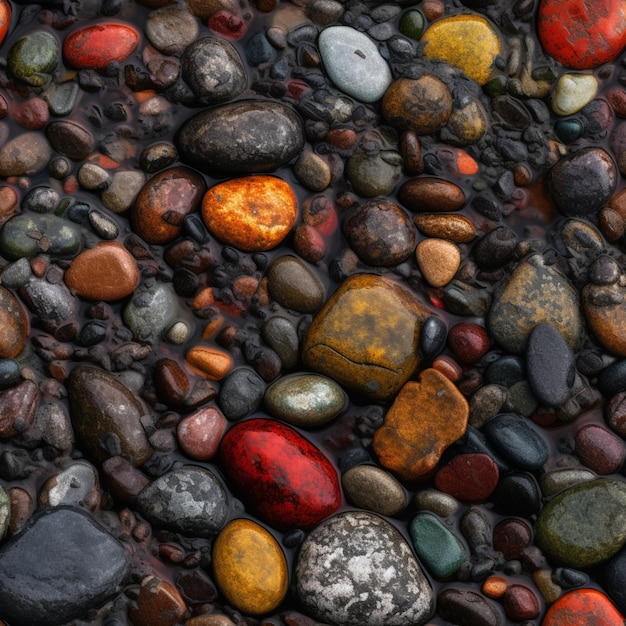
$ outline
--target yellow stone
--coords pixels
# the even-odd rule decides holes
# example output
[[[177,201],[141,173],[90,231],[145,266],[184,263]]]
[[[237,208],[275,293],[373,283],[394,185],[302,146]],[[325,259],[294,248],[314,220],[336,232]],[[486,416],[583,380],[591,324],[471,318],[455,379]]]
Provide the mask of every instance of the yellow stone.
[[[212,560],[215,580],[228,602],[243,613],[258,615],[272,611],[281,603],[286,594],[288,586],[288,568],[286,559],[278,543],[268,531],[255,522],[245,519],[237,519],[228,523],[217,536],[213,548]]]
[[[449,283],[454,277],[460,265],[461,259],[460,251],[457,245],[447,240],[435,238],[429,238],[421,241],[416,248],[416,259],[420,270],[425,280],[432,286],[436,288],[442,287]]]
[[[432,24],[422,36],[421,42],[425,43],[423,54],[425,58],[433,60],[441,60],[461,70],[480,85],[484,85],[488,80],[493,69],[496,56],[500,54],[501,47],[498,35],[488,20],[480,16],[474,15],[457,15],[442,19]]]
[[[270,250],[280,243],[288,234],[294,225],[297,215],[297,201],[294,191],[288,183],[277,177],[265,175],[252,175],[219,183],[207,191],[202,202],[202,215],[205,225],[214,236],[224,243],[246,252],[258,252]]]

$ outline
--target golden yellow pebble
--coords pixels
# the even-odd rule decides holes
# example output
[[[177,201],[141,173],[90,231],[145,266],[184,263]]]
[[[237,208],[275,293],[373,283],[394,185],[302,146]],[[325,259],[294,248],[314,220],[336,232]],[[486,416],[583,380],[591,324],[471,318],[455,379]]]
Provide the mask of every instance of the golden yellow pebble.
[[[197,346],[189,350],[186,355],[186,362],[199,374],[210,380],[218,381],[223,379],[230,370],[233,364],[232,358],[228,353],[213,347],[205,346]]]
[[[439,20],[434,23],[426,30],[421,39],[422,43],[426,43],[423,49],[424,58],[441,60],[461,70],[480,85],[484,85],[488,80],[494,67],[495,58],[500,54],[501,48],[500,41],[497,33],[487,19],[477,15],[457,15]]]
[[[219,534],[214,542],[212,559],[215,581],[228,601],[236,608],[244,613],[259,615],[272,611],[281,603],[287,591],[288,583],[288,569],[286,559],[279,544],[269,532],[257,523],[247,519],[237,519],[228,523]]]
[[[421,241],[416,248],[416,258],[419,268],[423,275],[425,280],[432,286],[437,288],[442,287],[449,283],[454,277],[460,265],[461,257],[460,251],[457,245],[449,241],[436,238],[429,238]]]

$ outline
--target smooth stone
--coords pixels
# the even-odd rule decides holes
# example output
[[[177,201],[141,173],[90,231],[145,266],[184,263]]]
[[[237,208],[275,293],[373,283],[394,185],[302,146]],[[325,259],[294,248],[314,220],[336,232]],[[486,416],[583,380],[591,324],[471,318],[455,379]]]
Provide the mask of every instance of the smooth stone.
[[[6,358],[1,356],[2,350],[2,342],[0,337],[0,391],[13,386],[19,382],[21,378],[21,366],[19,362],[13,358]],[[6,331],[4,324],[0,321],[0,326]],[[2,297],[0,289],[0,302]],[[0,310],[2,309],[2,305],[0,304]]]
[[[554,113],[561,116],[573,115],[579,111],[595,98],[598,90],[598,83],[596,78],[591,74],[569,74],[567,73],[560,76],[554,88],[551,101],[551,107]]]
[[[476,391],[470,398],[470,424],[475,428],[479,429],[490,419],[501,412],[508,399],[507,389],[503,386],[492,384],[485,384]]]
[[[437,595],[437,613],[443,619],[458,626],[501,626],[502,620],[499,611],[491,602],[481,595],[467,589],[446,588]]]
[[[346,161],[344,174],[356,194],[365,198],[373,198],[379,196],[388,196],[393,192],[402,172],[402,160],[397,152],[390,150],[381,150],[374,155],[359,151],[350,156]]]
[[[414,226],[405,211],[395,203],[389,200],[381,198],[363,203],[354,210],[343,223],[343,231],[349,241],[350,246],[363,262],[373,266],[393,267],[407,260],[415,249],[416,234]]]
[[[101,469],[103,478],[108,490],[115,500],[117,502],[129,503],[134,502],[141,491],[150,484],[150,479],[121,456],[116,456],[108,459],[103,463]]]
[[[582,305],[585,318],[593,335],[600,345],[613,354],[619,357],[626,357],[626,337],[623,332],[624,320],[626,313],[626,289],[617,282],[611,285],[597,285],[590,283],[583,288],[581,293]]]
[[[539,512],[542,506],[542,495],[535,477],[531,474],[526,472],[512,472],[501,477],[497,487],[492,494],[491,500],[495,506],[495,510],[501,514],[525,517],[531,516]]]
[[[517,622],[534,619],[539,616],[541,609],[539,601],[534,592],[528,586],[517,584],[511,584],[507,589],[502,598],[504,608],[506,616],[510,619]]]
[[[259,615],[271,612],[279,606],[286,594],[288,586],[288,568],[286,559],[280,546],[274,537],[259,524],[247,519],[238,519],[230,522],[221,530],[214,542],[212,552],[212,559],[215,581],[229,603],[239,610],[247,614]]]
[[[389,66],[378,50],[377,45],[366,35],[348,26],[331,26],[320,33],[318,40],[318,45],[324,68],[332,82],[340,89],[350,96],[363,102],[370,103],[381,99],[392,81],[392,75]]]
[[[540,480],[541,489],[544,497],[548,498],[570,487],[586,482],[594,480],[597,476],[594,472],[581,468],[572,468],[568,469],[552,470],[541,475]]]
[[[515,233],[505,226],[500,226],[495,228],[480,238],[473,249],[473,255],[476,263],[480,269],[487,270],[494,270],[503,267],[511,261],[516,248],[519,242]]]
[[[65,39],[63,46],[63,56],[70,65],[77,69],[90,69],[103,72],[111,62],[121,63],[129,57],[138,45],[140,37],[139,32],[134,28],[128,25],[119,23],[103,21],[96,25],[84,27],[69,34]]]
[[[301,118],[290,108],[277,102],[245,100],[212,108],[197,114],[182,124],[176,139],[176,145],[182,159],[206,173],[247,174],[271,171],[287,163],[299,155],[304,144],[304,132]]]
[[[46,167],[52,155],[50,144],[40,133],[32,132],[27,132],[21,134],[5,143],[0,149],[0,176],[30,176],[38,173]]]
[[[606,245],[602,236],[598,229],[589,222],[571,218],[562,223],[559,234],[564,245],[570,253],[579,254],[596,257],[601,255]],[[614,202],[612,198],[610,202]]]
[[[29,626],[36,623],[59,626],[85,616],[89,611],[101,606],[116,594],[124,580],[129,566],[129,558],[123,545],[106,531],[88,514],[71,507],[58,507],[43,510],[32,518],[22,530],[3,545],[0,551],[0,615],[15,626]]]
[[[489,118],[483,106],[477,98],[471,97],[463,100],[463,105],[454,108],[449,118],[446,126],[442,131],[442,138],[456,145],[465,146],[476,144],[485,134],[489,127]]]
[[[433,592],[408,544],[396,529],[383,519],[373,514],[359,511],[348,511],[329,518],[316,527],[307,537],[300,548],[294,568],[294,591],[305,611],[322,622],[339,623],[345,626],[417,626],[426,622],[434,609]]]
[[[448,332],[447,343],[451,351],[453,356],[459,363],[466,364],[476,364],[484,357],[489,350],[491,341],[486,329],[482,326],[473,322],[459,322],[451,327]]]
[[[77,461],[64,468],[60,473],[54,475],[47,480],[42,487],[39,494],[39,502],[44,506],[58,507],[64,505],[84,508],[93,512],[99,508],[102,496],[97,469],[92,465],[84,461]]]
[[[8,68],[12,75],[34,86],[44,86],[50,79],[50,75],[57,67],[59,56],[59,48],[57,40],[51,33],[43,30],[35,30],[20,38],[11,48],[8,55]]]
[[[101,300],[107,302],[118,300],[130,295],[138,285],[139,279],[139,270],[135,259],[121,244],[111,241],[101,241],[93,248],[85,250],[76,256],[72,261],[64,276],[65,284],[80,297],[89,300]]]
[[[231,43],[215,37],[203,37],[194,41],[188,45],[181,58],[181,66],[182,76],[200,102],[214,104],[233,99],[240,95],[247,86],[247,75],[240,55]]]
[[[178,424],[176,430],[177,439],[181,448],[185,454],[195,460],[206,461],[212,459],[217,453],[221,439],[227,428],[227,421],[218,409],[208,405],[183,418]]]
[[[222,380],[218,397],[218,405],[228,420],[235,421],[245,417],[258,409],[263,400],[266,386],[262,378],[251,367],[243,366],[230,371],[226,378]]]
[[[141,421],[146,411],[133,392],[110,373],[94,367],[81,365],[73,369],[68,378],[68,394],[72,424],[81,447],[90,458],[99,463],[112,456],[122,454],[135,466],[140,466],[152,456],[152,450],[149,444]]]
[[[427,318],[421,328],[419,346],[419,354],[424,359],[431,359],[441,352],[445,346],[448,330],[447,325],[442,319],[435,315],[432,315]]]
[[[267,273],[267,287],[270,297],[284,307],[300,313],[315,313],[323,305],[325,297],[325,290],[321,281],[307,265],[297,257],[290,255],[283,255],[276,258],[269,267]]]
[[[4,539],[6,532],[7,532],[10,518],[11,506],[8,494],[3,487],[0,487],[0,539]]]
[[[35,383],[30,380],[23,380],[15,386],[0,392],[0,439],[8,440],[23,432],[28,431],[34,422],[40,402],[40,393]]]
[[[575,622],[578,626],[614,626],[621,623],[626,619],[617,609],[608,597],[599,590],[587,588],[573,590],[563,595],[550,606],[544,616],[541,626],[564,626]]]
[[[477,231],[475,225],[469,218],[461,215],[424,213],[414,216],[414,222],[417,228],[426,236],[442,239],[446,239],[458,243],[470,243],[477,237]]]
[[[279,355],[284,371],[288,371],[294,369],[298,363],[300,352],[300,341],[297,330],[293,322],[288,318],[277,315],[268,319],[263,325],[261,329],[261,335],[265,343]]]
[[[45,131],[46,137],[54,150],[76,162],[82,161],[88,157],[94,149],[95,143],[94,135],[84,125],[68,120],[58,120],[49,123]]]
[[[297,201],[293,188],[285,181],[273,176],[258,175],[233,179],[217,184],[207,191],[203,198],[201,208],[203,221],[211,233],[224,243],[246,252],[260,252],[270,250],[284,240],[294,226],[298,212]]]
[[[38,434],[45,443],[65,452],[70,452],[74,445],[74,434],[69,414],[66,408],[60,403],[49,401],[40,402],[35,415],[34,426]]]
[[[406,493],[402,485],[388,472],[374,465],[364,464],[351,467],[342,476],[341,481],[344,492],[349,502],[362,509],[387,516],[394,516],[404,509],[407,503]]]
[[[435,468],[446,448],[463,436],[467,426],[469,415],[469,405],[454,383],[435,369],[429,368],[420,373],[417,382],[407,382],[399,391],[392,405],[385,415],[384,424],[374,434],[372,447],[382,466],[396,473],[404,480],[416,480],[426,475]]]
[[[326,160],[316,153],[309,151],[305,151],[301,153],[293,167],[294,174],[300,183],[307,188],[313,191],[322,191],[328,187],[332,181],[332,170]]]
[[[77,175],[78,182],[83,189],[96,190],[105,189],[110,183],[110,177],[108,171],[96,164],[87,162],[82,164],[79,169]]]
[[[571,487],[560,493],[547,503],[539,514],[535,526],[535,541],[552,563],[577,568],[591,567],[609,559],[621,549],[626,541],[626,487],[619,481],[607,479],[599,479]]]
[[[531,332],[528,338],[526,358],[528,381],[534,393],[541,404],[550,407],[557,407],[566,403],[572,392],[575,374],[575,355],[561,333],[552,324],[540,323]]]
[[[445,212],[456,211],[462,208],[466,202],[466,196],[461,187],[450,181],[440,178],[428,176],[424,176],[417,178],[411,179],[402,184],[398,192],[398,200],[410,210],[416,212]]]
[[[602,580],[604,581],[604,587],[610,597],[615,603],[620,611],[626,612],[626,551],[622,550],[601,567]]]
[[[623,440],[602,426],[595,424],[587,424],[577,429],[574,436],[574,444],[576,454],[583,464],[597,474],[606,475],[619,472],[626,457],[626,449]]]
[[[158,527],[165,527],[186,536],[210,538],[217,534],[226,524],[231,512],[230,497],[214,473],[207,468],[188,465],[171,470],[159,477],[141,491],[137,498],[136,505],[141,514]]]
[[[123,170],[114,172],[107,188],[102,191],[101,196],[102,202],[107,209],[117,214],[123,213],[131,207],[137,195],[142,188],[145,182],[145,176],[142,172],[129,170],[125,171]]]
[[[133,606],[129,608],[128,614],[134,626],[175,626],[180,623],[187,611],[186,603],[176,587],[166,581],[160,580],[157,576],[149,575],[141,582],[138,595]]]
[[[459,268],[461,261],[461,253],[457,245],[452,242],[443,239],[433,238],[426,238],[418,243],[415,253],[418,266],[426,282],[433,287],[438,288],[443,287],[449,283],[455,276]]]
[[[74,298],[62,280],[58,282],[51,282],[44,277],[40,278],[32,277],[26,285],[20,289],[20,295],[30,311],[37,315],[43,328],[50,332],[54,332],[73,318],[78,312],[79,305],[78,300]]]
[[[421,38],[420,43],[424,43],[423,54],[426,59],[443,61],[461,70],[471,79],[482,85],[487,82],[495,66],[495,61],[501,50],[499,35],[489,21],[483,17],[475,15],[459,15],[443,18],[430,25]]]
[[[0,3],[0,45],[3,42],[8,32],[9,28],[11,24],[11,19],[12,11],[11,4],[7,0],[3,0]]]
[[[160,399],[170,406],[178,407],[183,405],[191,389],[191,384],[188,375],[182,368],[177,361],[167,358],[160,358],[154,363],[153,377],[155,389]]]
[[[602,394],[607,396],[611,396],[620,392],[626,390],[626,359],[620,359],[615,361],[600,371],[598,375],[598,381],[597,385]]]
[[[547,182],[550,195],[562,215],[574,217],[582,217],[594,220],[598,212],[608,201],[615,192],[618,174],[614,161],[610,154],[602,148],[588,147],[580,150],[559,160],[548,173]]]
[[[443,518],[449,517],[455,514],[460,509],[460,503],[452,496],[434,489],[426,489],[417,492],[414,500],[417,510],[430,511]]]
[[[426,135],[440,130],[447,122],[453,110],[453,100],[449,89],[440,79],[432,75],[425,74],[419,79],[400,78],[391,83],[382,100],[382,115],[388,123],[397,129],[413,131],[418,135]]]
[[[421,325],[430,315],[430,311],[420,304],[414,296],[392,280],[369,274],[359,274],[347,278],[327,301],[310,326],[303,347],[302,357],[305,364],[313,370],[334,379],[343,387],[375,399],[384,399],[392,397],[415,371],[419,364],[418,348]]]
[[[145,22],[145,33],[152,46],[165,55],[178,56],[190,45],[197,40],[199,29],[198,22],[186,8],[178,5],[169,5],[151,11],[148,15]],[[225,70],[232,69],[226,65]]]
[[[456,535],[437,517],[431,513],[423,512],[416,515],[411,522],[409,529],[413,545],[417,555],[431,575],[438,579],[443,579],[453,575],[457,572],[463,563],[469,556],[464,545]]]
[[[474,453],[476,454],[459,454],[437,471],[434,480],[435,487],[441,491],[450,495],[463,503],[475,503],[487,500],[498,484],[499,472],[497,464],[486,454]]]
[[[341,504],[341,495],[336,471],[326,456],[317,448],[292,428],[277,421],[265,419],[252,419],[237,424],[227,431],[220,444],[220,457],[224,471],[243,499],[258,516],[273,527],[282,530],[311,527],[335,512]]]
[[[532,544],[533,535],[531,529],[527,523],[521,520],[514,518],[506,518],[497,523],[493,532],[493,548],[502,554],[507,561],[521,559],[526,548]]]
[[[158,340],[163,332],[171,325],[178,313],[178,297],[169,283],[156,283],[151,286],[135,290],[133,298],[125,305],[123,313],[123,319],[135,338],[141,341],[153,343]]]
[[[512,353],[519,354],[525,350],[528,338],[534,327],[540,323],[548,323],[557,329],[573,350],[579,349],[582,338],[583,323],[581,317],[578,295],[565,276],[553,266],[546,264],[541,256],[533,255],[520,263],[500,284],[494,297],[487,319],[488,328],[493,338],[503,347]]]
[[[185,356],[186,363],[191,366],[194,371],[209,380],[216,381],[222,380],[228,373],[233,365],[234,361],[231,355],[227,352],[211,346],[195,346],[188,350]]]
[[[11,359],[18,356],[23,350],[29,330],[29,322],[27,314],[23,307],[11,291],[0,285],[0,357],[4,359]]]
[[[207,188],[206,184],[202,176],[196,172],[186,167],[174,167],[159,172],[145,183],[135,198],[130,214],[130,222],[134,232],[150,244],[165,244],[174,241],[182,232],[184,218],[199,208]]]
[[[583,0],[542,0],[539,4],[536,21],[539,40],[545,52],[568,68],[577,69],[590,69],[611,61],[620,53],[626,44],[626,7],[621,0],[596,0],[590,3]]]
[[[339,385],[329,378],[315,374],[303,373],[297,373],[282,377],[268,387],[264,396],[264,404],[269,414],[288,423],[298,427],[315,427],[326,423],[333,419],[343,411],[346,405],[346,395]]]

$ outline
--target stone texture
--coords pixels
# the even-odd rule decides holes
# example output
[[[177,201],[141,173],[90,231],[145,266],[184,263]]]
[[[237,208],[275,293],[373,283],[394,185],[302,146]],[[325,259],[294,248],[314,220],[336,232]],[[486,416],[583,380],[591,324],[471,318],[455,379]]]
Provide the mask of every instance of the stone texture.
[[[388,472],[374,465],[356,465],[345,472],[342,477],[342,484],[347,500],[358,507],[381,515],[392,516],[397,515],[407,504],[406,494],[402,485]]]

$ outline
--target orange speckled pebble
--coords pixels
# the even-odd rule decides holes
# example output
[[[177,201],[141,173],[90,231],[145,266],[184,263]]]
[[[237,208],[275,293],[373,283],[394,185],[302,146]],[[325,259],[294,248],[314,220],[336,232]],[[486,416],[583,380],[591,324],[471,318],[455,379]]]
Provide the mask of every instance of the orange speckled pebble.
[[[626,621],[606,595],[594,589],[576,589],[561,596],[547,611],[540,626],[622,626]]]
[[[229,602],[242,612],[257,615],[272,611],[282,602],[287,590],[288,578],[287,561],[277,541],[268,531],[258,524],[246,519],[237,519],[228,523],[219,534],[213,546],[213,567],[216,582]]]
[[[469,406],[466,399],[452,382],[437,370],[429,368],[420,373],[418,382],[409,381],[402,387],[393,404],[387,413],[382,427],[377,430],[373,439],[373,450],[384,467],[397,473],[404,480],[415,480],[425,476],[435,468],[444,450],[461,437],[466,431],[469,415]]]
[[[215,348],[203,346],[199,346],[190,349],[186,355],[186,362],[197,372],[210,380],[220,380],[224,378],[232,366],[233,362],[232,357],[227,353],[221,350]]]
[[[137,30],[127,25],[111,22],[102,22],[96,25],[82,28],[68,35],[63,45],[63,54],[67,62],[72,66],[78,69],[90,69],[102,71],[112,62],[122,62],[135,50],[139,41],[139,34]]]
[[[111,241],[99,242],[94,248],[85,250],[75,257],[65,275],[65,281],[68,287],[80,297],[90,300],[114,301],[125,297],[132,293],[139,283],[139,271],[135,259],[121,244]]]
[[[294,191],[288,183],[277,177],[260,175],[233,179],[217,184],[205,194],[202,204],[202,217],[208,229],[222,242],[248,252],[257,252],[269,250],[279,244],[287,235],[294,225],[297,214],[297,201]]]
[[[169,583],[152,576],[142,581],[135,607],[128,612],[135,626],[173,626],[179,623],[187,611],[185,602],[178,591]]]

